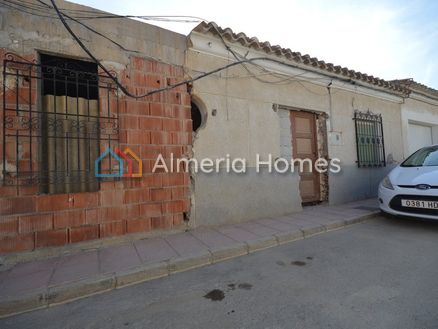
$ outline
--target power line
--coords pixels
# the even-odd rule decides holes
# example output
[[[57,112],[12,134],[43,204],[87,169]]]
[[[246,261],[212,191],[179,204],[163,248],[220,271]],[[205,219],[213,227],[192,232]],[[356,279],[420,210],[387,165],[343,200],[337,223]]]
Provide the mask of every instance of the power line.
[[[150,91],[140,95],[135,95],[128,91],[126,87],[121,84],[109,71],[91,52],[83,43],[79,38],[72,30],[66,21],[63,15],[57,6],[54,0],[50,0],[55,11],[66,29],[79,45],[87,54],[115,83],[126,96],[137,99],[146,97],[158,93],[171,90],[180,86],[196,81],[205,77],[227,69],[234,66],[260,61],[266,61],[281,64],[290,67],[296,68],[296,65],[292,65],[279,60],[267,57],[259,57],[239,59],[236,54],[236,62],[231,63],[210,71],[204,73],[194,78],[182,81],[178,83]]]
[[[107,40],[116,45],[121,49],[127,51],[133,52],[137,52],[138,54],[138,51],[128,49],[123,46],[117,42],[106,36],[100,32],[81,22],[75,18],[71,16],[64,13],[62,15],[77,23],[94,33],[102,37]],[[46,8],[54,9],[51,6],[40,0],[36,0],[40,3],[46,6]]]

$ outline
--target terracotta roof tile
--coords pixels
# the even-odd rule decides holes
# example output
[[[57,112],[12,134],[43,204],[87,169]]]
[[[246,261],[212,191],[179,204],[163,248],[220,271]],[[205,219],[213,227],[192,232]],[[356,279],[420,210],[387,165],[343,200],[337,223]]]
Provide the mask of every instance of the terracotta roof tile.
[[[438,100],[438,90],[429,87],[423,84],[419,83],[410,78],[406,79],[400,79],[389,81],[393,84],[397,85],[402,86],[411,90]]]
[[[302,64],[317,67],[322,70],[341,75],[348,78],[361,81],[373,85],[382,87],[394,92],[404,94],[410,94],[410,89],[403,83],[394,83],[394,81],[388,81],[363,73],[359,72],[343,67],[322,61],[308,55],[302,55],[298,52],[292,52],[289,48],[285,49],[277,45],[271,46],[269,42],[261,42],[255,37],[250,38],[243,33],[235,33],[229,28],[223,29],[213,22],[201,22],[193,31],[205,34],[207,33],[211,33],[215,35],[219,35],[223,38],[231,42],[238,43],[246,47],[264,51],[268,54],[275,54],[296,62]],[[425,90],[428,94],[432,91],[433,93],[438,95],[438,91],[423,85],[417,84],[421,86],[420,89]],[[395,80],[399,81],[403,80]]]

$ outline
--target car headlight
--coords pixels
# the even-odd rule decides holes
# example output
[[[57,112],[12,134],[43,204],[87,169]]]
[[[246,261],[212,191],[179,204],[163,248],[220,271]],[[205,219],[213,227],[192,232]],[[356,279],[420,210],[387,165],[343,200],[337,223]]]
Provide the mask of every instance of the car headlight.
[[[382,181],[382,186],[388,189],[394,190],[394,188],[388,176],[386,176]]]

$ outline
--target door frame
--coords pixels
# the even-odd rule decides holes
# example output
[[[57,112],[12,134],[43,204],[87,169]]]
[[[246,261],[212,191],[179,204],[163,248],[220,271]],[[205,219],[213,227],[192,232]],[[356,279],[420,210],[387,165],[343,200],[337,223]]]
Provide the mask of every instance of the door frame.
[[[296,130],[296,118],[302,117],[307,119],[311,117],[311,132],[313,141],[311,146],[311,150],[312,154],[311,157],[314,165],[316,158],[317,160],[319,156],[318,145],[318,137],[317,116],[318,114],[313,111],[309,111],[297,109],[290,109],[291,135],[291,140],[293,159],[300,159],[297,155],[297,148],[296,139],[300,137]],[[321,174],[315,170],[313,166],[312,172],[315,195],[311,197],[303,197],[302,193],[299,187],[300,195],[302,200],[302,204],[313,204],[321,201]],[[300,184],[303,175],[302,173],[299,173],[300,177]]]

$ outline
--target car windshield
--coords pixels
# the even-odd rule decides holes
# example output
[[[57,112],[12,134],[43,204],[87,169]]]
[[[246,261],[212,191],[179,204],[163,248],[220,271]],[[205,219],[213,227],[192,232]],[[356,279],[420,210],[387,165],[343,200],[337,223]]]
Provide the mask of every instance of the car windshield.
[[[403,167],[411,167],[434,166],[438,166],[438,146],[434,146],[430,147],[422,148],[414,153],[404,161],[401,165]]]

